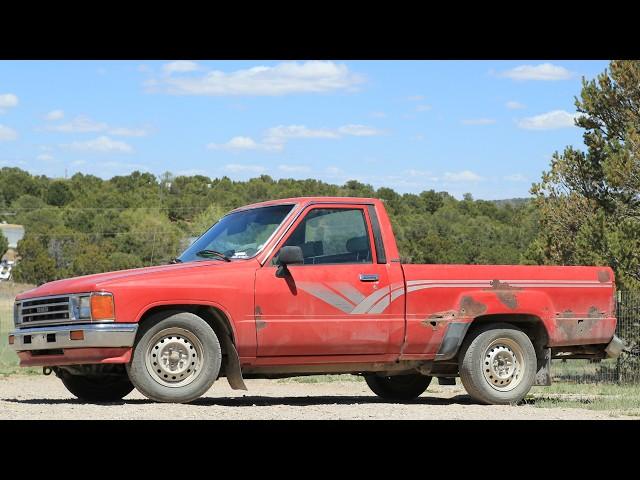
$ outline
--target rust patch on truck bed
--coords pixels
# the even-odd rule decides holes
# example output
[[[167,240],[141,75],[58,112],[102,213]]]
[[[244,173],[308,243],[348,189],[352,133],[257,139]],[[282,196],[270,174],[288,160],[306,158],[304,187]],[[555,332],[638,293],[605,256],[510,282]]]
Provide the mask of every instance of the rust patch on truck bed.
[[[607,270],[602,270],[597,272],[599,273],[597,274],[599,282],[604,283],[610,282],[611,280],[611,276],[609,271]]]
[[[566,310],[558,315],[557,321],[558,330],[562,332],[564,340],[575,340],[588,339],[599,336],[598,331],[602,324],[601,323],[606,316],[605,312],[601,311],[595,306],[591,306],[588,311],[585,318],[584,314],[577,315],[570,310]]]
[[[455,318],[458,314],[459,313],[454,310],[446,310],[448,311],[437,312],[430,314],[425,321],[432,320],[450,320]]]
[[[491,288],[487,289],[486,290],[495,292],[499,300],[506,306],[511,309],[516,309],[518,305],[516,294],[515,292],[522,289],[519,287],[514,287],[505,282],[500,282],[497,278],[491,282]]]
[[[465,296],[461,298],[459,313],[463,317],[467,316],[469,317],[473,317],[481,315],[486,311],[487,307],[486,305],[480,302],[475,301],[471,296]]]

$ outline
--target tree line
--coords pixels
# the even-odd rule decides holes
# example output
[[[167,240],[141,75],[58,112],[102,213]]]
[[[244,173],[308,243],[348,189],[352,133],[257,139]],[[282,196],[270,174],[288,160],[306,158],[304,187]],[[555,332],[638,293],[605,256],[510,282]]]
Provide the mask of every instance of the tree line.
[[[15,280],[36,284],[65,277],[166,263],[186,247],[188,238],[199,235],[228,210],[245,204],[278,198],[314,195],[375,197],[385,200],[402,256],[408,261],[424,263],[610,265],[616,272],[620,286],[640,288],[640,61],[611,61],[609,68],[593,80],[583,79],[581,94],[574,100],[579,115],[575,124],[584,131],[584,149],[570,146],[554,154],[548,171],[543,172],[540,181],[531,186],[532,198],[509,201],[474,200],[468,193],[461,201],[444,192],[399,193],[388,187],[377,188],[352,180],[340,186],[316,180],[273,179],[267,174],[247,181],[234,181],[226,177],[155,175],[138,171],[106,180],[79,172],[66,180],[33,175],[18,168],[0,168],[0,220],[25,225],[25,237],[17,244],[21,260],[13,272]],[[7,248],[0,234],[0,254]]]

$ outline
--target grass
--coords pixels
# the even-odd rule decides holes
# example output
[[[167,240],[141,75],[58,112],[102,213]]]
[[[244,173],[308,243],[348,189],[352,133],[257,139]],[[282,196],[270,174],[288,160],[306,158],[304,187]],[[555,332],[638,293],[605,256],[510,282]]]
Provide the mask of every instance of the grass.
[[[577,408],[602,411],[608,411],[611,416],[625,415],[632,416],[640,416],[640,384],[613,384],[595,383],[583,384],[559,382],[547,387],[533,387],[524,402],[540,408]]]

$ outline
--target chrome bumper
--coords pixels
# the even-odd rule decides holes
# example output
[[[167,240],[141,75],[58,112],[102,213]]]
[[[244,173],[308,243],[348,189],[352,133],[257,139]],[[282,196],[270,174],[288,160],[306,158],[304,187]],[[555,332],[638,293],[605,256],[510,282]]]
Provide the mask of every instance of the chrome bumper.
[[[14,337],[13,342],[10,346],[17,351],[25,351],[59,349],[99,347],[103,348],[118,347],[129,347],[133,346],[138,326],[137,324],[110,323],[112,324],[82,324],[28,328],[16,330],[9,335]],[[83,331],[83,339],[72,340],[70,334],[71,332]]]

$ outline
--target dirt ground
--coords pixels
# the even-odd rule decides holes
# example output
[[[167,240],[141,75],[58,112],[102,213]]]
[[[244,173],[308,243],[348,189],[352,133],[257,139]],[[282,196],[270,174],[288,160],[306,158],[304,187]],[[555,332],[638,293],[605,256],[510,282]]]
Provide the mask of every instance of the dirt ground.
[[[372,394],[364,382],[342,381],[323,383],[302,383],[291,381],[263,380],[247,380],[248,392],[231,390],[225,379],[218,380],[207,394],[189,405],[152,403],[135,390],[121,402],[110,404],[86,404],[75,399],[55,376],[14,376],[0,378],[0,419],[238,419],[478,419],[570,419],[574,420],[628,418],[607,412],[570,408],[540,408],[533,405],[509,406],[486,406],[475,404],[460,386],[445,386],[433,385],[415,402],[406,404],[386,403]]]

